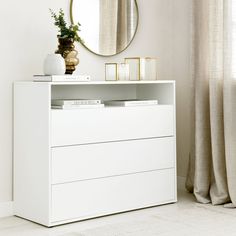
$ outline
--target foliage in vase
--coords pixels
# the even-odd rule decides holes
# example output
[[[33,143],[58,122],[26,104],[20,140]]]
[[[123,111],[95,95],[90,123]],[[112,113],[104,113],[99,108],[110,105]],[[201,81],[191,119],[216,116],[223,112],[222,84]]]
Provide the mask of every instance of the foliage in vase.
[[[75,41],[82,43],[84,41],[79,37],[78,32],[80,31],[80,27],[81,25],[78,21],[78,24],[72,24],[68,26],[64,18],[64,13],[62,9],[60,9],[58,14],[57,14],[51,9],[49,9],[51,13],[51,16],[54,20],[54,25],[58,27],[58,31],[59,33],[57,36],[60,38],[65,38],[72,39]]]

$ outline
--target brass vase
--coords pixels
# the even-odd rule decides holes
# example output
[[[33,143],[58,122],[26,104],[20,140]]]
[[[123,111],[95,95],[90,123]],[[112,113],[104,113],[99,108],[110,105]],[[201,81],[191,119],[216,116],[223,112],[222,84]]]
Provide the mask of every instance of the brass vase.
[[[58,43],[59,41],[58,50],[55,52],[61,54],[64,59],[65,59],[66,69],[66,74],[73,74],[74,70],[75,72],[76,67],[79,63],[79,59],[76,57],[78,53],[75,49],[74,43],[74,39],[70,38],[62,38],[58,37]]]

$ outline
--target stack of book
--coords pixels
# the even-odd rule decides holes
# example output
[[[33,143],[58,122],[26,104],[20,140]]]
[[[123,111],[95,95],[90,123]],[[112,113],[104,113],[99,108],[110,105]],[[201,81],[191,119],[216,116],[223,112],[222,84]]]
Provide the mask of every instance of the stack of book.
[[[106,101],[104,102],[106,106],[122,106],[126,107],[133,106],[143,106],[154,105],[158,105],[158,100],[154,100],[138,99],[129,99],[125,100],[114,100]]]
[[[100,101],[102,100],[92,99],[53,99],[51,103],[51,108],[54,109],[74,109],[91,108],[100,108],[104,107],[104,104]]]
[[[36,82],[87,82],[91,81],[91,77],[88,75],[34,75],[34,79],[32,79]]]

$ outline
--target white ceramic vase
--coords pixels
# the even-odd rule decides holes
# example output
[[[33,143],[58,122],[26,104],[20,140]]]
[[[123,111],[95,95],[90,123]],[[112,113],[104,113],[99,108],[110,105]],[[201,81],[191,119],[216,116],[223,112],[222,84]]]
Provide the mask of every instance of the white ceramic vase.
[[[61,75],[65,74],[66,69],[65,62],[64,58],[59,54],[48,54],[44,61],[44,74],[47,75]]]

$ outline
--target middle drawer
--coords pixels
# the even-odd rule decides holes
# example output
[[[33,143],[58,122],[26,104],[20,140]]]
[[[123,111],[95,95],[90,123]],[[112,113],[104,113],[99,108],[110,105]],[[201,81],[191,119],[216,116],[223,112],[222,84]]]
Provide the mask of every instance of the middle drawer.
[[[52,163],[51,161],[52,169],[52,184],[64,183],[88,179],[99,178],[147,171],[174,167],[175,159],[175,152],[174,137],[166,137],[164,138],[158,138],[137,140],[116,142],[93,144],[63,147],[58,147],[52,148]]]

